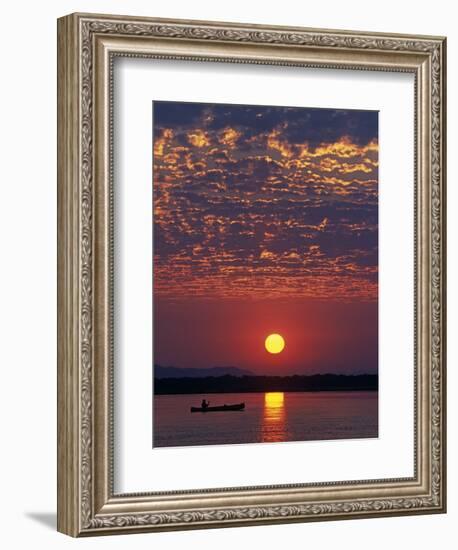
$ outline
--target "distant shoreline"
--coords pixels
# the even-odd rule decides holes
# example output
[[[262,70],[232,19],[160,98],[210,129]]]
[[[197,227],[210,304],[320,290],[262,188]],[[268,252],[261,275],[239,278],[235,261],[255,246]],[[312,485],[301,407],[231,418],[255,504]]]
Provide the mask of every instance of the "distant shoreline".
[[[190,377],[154,378],[154,395],[162,395],[226,393],[249,393],[282,392],[367,391],[378,391],[378,375],[367,374],[357,375],[345,375],[325,374],[323,375],[263,376],[234,376],[230,375],[202,377],[198,378]]]

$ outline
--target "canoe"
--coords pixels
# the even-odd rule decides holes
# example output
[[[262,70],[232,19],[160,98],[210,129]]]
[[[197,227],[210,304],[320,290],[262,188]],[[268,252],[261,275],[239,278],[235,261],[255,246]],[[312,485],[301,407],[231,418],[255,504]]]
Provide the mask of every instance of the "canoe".
[[[239,403],[241,404],[226,405],[201,408],[203,407],[191,407],[191,413],[196,412],[213,412],[236,411],[240,411],[245,409],[245,403]]]

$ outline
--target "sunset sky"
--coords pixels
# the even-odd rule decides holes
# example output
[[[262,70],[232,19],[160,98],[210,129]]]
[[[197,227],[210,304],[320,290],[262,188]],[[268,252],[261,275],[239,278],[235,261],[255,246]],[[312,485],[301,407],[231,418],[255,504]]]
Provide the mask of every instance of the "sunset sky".
[[[166,102],[153,102],[154,301],[154,363],[182,367],[235,366],[261,374],[279,374],[328,372],[343,373],[377,372],[378,347],[378,112],[370,111]],[[264,337],[273,332],[281,333],[287,345],[279,355],[269,355],[264,348]]]

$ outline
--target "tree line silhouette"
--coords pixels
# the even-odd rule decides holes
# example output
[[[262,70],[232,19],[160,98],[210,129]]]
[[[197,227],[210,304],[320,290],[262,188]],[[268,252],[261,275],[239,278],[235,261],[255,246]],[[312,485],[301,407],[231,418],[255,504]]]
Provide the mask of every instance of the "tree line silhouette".
[[[236,376],[230,375],[201,377],[159,378],[154,378],[154,391],[155,395],[176,394],[229,393],[268,392],[280,391],[285,392],[330,391],[378,391],[378,375],[374,374],[347,375],[329,374],[316,374],[314,375],[266,376]]]

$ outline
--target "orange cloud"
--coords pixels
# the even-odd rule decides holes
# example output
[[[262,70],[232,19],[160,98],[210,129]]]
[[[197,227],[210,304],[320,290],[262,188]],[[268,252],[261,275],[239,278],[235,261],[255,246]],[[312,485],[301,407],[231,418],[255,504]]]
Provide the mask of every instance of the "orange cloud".
[[[294,154],[291,146],[286,142],[279,140],[278,137],[282,133],[278,130],[273,130],[267,137],[267,146],[271,149],[277,150],[281,155],[282,157],[291,158]]]
[[[173,139],[174,134],[172,130],[170,129],[164,129],[161,137],[156,139],[154,145],[154,149],[153,149],[155,157],[156,156],[162,156],[164,153],[164,149],[167,143],[172,139]]]
[[[235,147],[238,140],[241,136],[241,132],[238,131],[230,127],[226,127],[222,132],[219,137],[219,142],[230,147],[231,148]]]
[[[208,136],[207,133],[200,129],[197,129],[192,132],[188,133],[188,141],[193,145],[200,148],[205,147],[210,145],[210,141]]]

